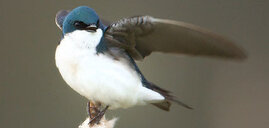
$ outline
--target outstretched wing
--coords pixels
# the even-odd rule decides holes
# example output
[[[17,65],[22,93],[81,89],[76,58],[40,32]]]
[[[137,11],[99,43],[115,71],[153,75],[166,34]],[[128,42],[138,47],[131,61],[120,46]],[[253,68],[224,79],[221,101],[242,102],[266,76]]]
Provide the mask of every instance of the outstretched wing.
[[[63,25],[62,27],[65,18],[68,14],[70,11],[68,10],[61,10],[57,12],[55,19],[56,24],[62,31],[62,29]]]
[[[103,36],[108,40],[110,45],[124,48],[135,60],[140,60],[147,56],[152,52],[156,51],[157,52],[174,53],[192,55],[196,55],[217,57],[238,59],[242,59],[246,58],[246,56],[242,49],[237,46],[231,41],[223,37],[211,32],[207,30],[194,25],[182,22],[164,19],[159,19],[148,16],[139,16],[135,17],[122,19],[117,22],[110,25]]]

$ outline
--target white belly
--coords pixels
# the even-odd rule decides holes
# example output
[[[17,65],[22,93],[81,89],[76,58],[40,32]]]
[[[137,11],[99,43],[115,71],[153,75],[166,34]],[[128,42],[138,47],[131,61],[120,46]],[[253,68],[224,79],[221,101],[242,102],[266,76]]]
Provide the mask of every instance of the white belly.
[[[159,100],[163,100],[163,97],[156,93],[150,90],[143,87],[139,76],[136,72],[123,62],[115,60],[103,54],[96,54],[95,46],[93,44],[96,42],[92,42],[92,44],[85,44],[88,40],[83,38],[89,37],[89,33],[81,33],[80,31],[79,36],[84,35],[88,37],[79,37],[83,40],[80,42],[74,42],[77,36],[73,35],[64,38],[61,43],[57,48],[56,53],[56,64],[62,76],[69,86],[83,96],[87,98],[92,101],[96,101],[100,102],[105,105],[109,105],[111,109],[118,108],[126,108],[135,105],[139,105],[144,104],[148,101]],[[93,40],[89,40],[90,43]],[[88,47],[86,49],[84,45]]]

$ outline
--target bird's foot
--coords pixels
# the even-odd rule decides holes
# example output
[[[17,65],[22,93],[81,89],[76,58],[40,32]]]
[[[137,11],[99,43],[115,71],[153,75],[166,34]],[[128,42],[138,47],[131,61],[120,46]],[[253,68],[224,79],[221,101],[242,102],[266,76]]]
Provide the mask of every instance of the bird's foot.
[[[91,119],[92,119],[96,116],[97,116],[98,113],[100,113],[100,110],[99,110],[101,106],[101,104],[99,103],[95,103],[95,104],[92,102],[88,102],[87,111],[90,118]]]
[[[104,115],[109,106],[106,106],[101,112],[100,109],[101,105],[100,103],[96,104],[94,104],[91,102],[89,102],[88,105],[88,112],[90,119],[89,125],[92,126],[96,124],[99,124],[100,121]]]
[[[90,122],[88,123],[92,126],[95,124],[99,124],[100,121],[104,115],[109,106],[106,106],[103,110],[98,113],[95,117],[91,118]]]

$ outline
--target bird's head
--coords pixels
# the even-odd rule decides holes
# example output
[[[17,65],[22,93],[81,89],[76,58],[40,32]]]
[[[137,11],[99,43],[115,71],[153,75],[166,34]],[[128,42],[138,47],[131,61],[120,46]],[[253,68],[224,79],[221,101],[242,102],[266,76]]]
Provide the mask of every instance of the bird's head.
[[[61,28],[64,35],[68,33],[70,33],[76,30],[83,30],[94,33],[98,29],[104,29],[104,27],[99,18],[96,12],[92,9],[86,6],[82,6],[78,7],[69,12],[65,11],[66,14],[65,14],[63,19],[62,20]]]

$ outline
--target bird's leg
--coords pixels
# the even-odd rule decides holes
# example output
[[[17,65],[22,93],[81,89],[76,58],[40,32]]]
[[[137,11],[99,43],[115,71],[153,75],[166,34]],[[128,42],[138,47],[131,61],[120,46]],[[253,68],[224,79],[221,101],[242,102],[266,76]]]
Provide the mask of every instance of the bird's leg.
[[[99,109],[101,105],[102,104],[98,103],[94,104],[93,102],[88,102],[87,109],[88,114],[90,118],[91,119],[93,119],[100,111]]]
[[[98,113],[95,117],[91,118],[90,122],[88,123],[92,126],[95,124],[99,124],[100,121],[104,115],[109,106],[106,106],[103,110]]]

